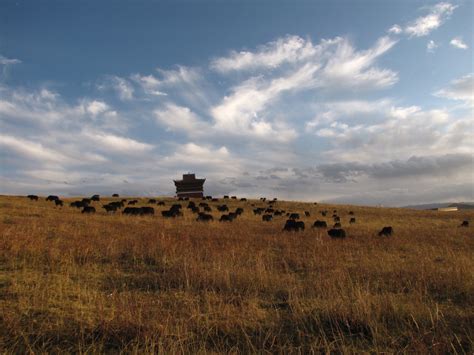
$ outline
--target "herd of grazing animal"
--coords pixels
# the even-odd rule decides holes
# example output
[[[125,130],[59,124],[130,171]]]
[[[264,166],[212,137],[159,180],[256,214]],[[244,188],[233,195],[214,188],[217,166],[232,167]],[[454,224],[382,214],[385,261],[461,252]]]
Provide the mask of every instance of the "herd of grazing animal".
[[[251,205],[254,216],[261,216],[262,222],[272,222],[276,216],[286,216],[287,219],[283,227],[283,231],[292,232],[305,231],[305,222],[299,219],[302,214],[307,218],[311,216],[310,211],[305,211],[301,214],[298,212],[287,211],[276,208],[277,202],[275,197],[272,201],[262,196],[259,203],[266,203],[265,207],[256,207],[254,202]],[[219,202],[219,199],[211,196],[202,197],[202,201],[198,204],[188,198],[179,198],[178,201],[189,201],[186,208],[196,215],[196,221],[201,222],[207,222],[214,221],[214,217],[212,214],[213,207],[218,211],[222,213],[218,221],[221,222],[232,222],[244,213],[244,208],[238,207],[231,213],[228,204],[218,204],[211,207],[208,202],[203,201]],[[101,206],[108,213],[115,213],[121,210],[123,215],[140,216],[155,216],[155,209],[149,206],[133,207],[140,202],[138,199],[118,199],[120,194],[113,194],[112,197],[117,199]],[[330,229],[327,221],[316,219],[312,225],[312,228],[318,230],[322,229],[327,230],[327,235],[333,239],[344,239],[347,235],[346,231],[342,228],[341,219],[336,209],[332,211],[333,226]],[[94,195],[89,198],[84,198],[69,203],[69,207],[81,209],[81,213],[86,214],[92,214],[96,213],[96,206],[91,205],[94,202],[100,202],[100,195]],[[161,216],[165,218],[174,218],[183,216],[183,206],[179,203],[174,203],[166,210],[161,211]],[[385,226],[377,233],[379,237],[389,237],[394,234],[394,230],[392,226]],[[55,195],[48,195],[45,200],[53,202],[56,207],[63,207],[65,202]],[[147,203],[159,206],[166,206],[165,201],[159,201],[153,198],[149,198]],[[242,202],[247,202],[246,198],[237,199],[237,197],[225,195],[222,199],[226,200],[230,199]],[[349,211],[349,224],[356,224],[356,218],[353,211]],[[32,201],[39,201],[39,196],[35,195],[29,195],[26,197]],[[469,227],[469,221],[465,220],[458,226],[465,228]],[[326,210],[319,211],[322,217],[327,217],[329,212]]]

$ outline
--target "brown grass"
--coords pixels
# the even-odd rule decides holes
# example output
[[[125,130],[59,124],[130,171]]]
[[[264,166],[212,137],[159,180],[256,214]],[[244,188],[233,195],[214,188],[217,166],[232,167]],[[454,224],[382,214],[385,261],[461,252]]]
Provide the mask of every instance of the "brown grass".
[[[0,352],[14,353],[37,352],[81,352],[250,353],[260,352],[279,353],[341,352],[473,353],[474,348],[474,228],[457,228],[463,219],[474,223],[474,212],[443,212],[279,202],[276,207],[299,212],[309,210],[313,217],[303,218],[307,227],[302,233],[281,232],[286,216],[267,223],[252,214],[250,203],[262,205],[259,201],[230,201],[231,207],[244,206],[245,214],[233,223],[198,223],[188,210],[183,218],[165,221],[159,213],[154,217],[137,217],[105,214],[85,215],[70,207],[57,208],[47,201],[31,202],[25,198],[2,196],[0,200]],[[330,240],[326,233],[307,228],[315,219],[322,219],[318,212],[323,209],[337,209],[348,235],[345,240]],[[385,225],[392,225],[396,233],[390,238],[380,238],[375,235]],[[357,224],[348,226],[349,210],[354,210]]]

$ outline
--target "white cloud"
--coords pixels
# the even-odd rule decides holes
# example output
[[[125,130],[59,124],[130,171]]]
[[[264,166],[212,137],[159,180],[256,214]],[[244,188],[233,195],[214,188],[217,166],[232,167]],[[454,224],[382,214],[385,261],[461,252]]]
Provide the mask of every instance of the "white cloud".
[[[121,77],[112,75],[113,76],[108,76],[97,84],[97,88],[100,90],[103,90],[111,88],[113,90],[117,93],[120,99],[124,101],[131,100],[134,98],[134,88],[132,84],[127,80]]]
[[[402,28],[398,25],[396,24],[392,26],[388,31],[389,33],[394,34],[400,34],[402,32]]]
[[[461,37],[454,37],[450,42],[451,45],[456,48],[461,49],[468,49],[468,47],[463,41]]]
[[[201,134],[203,130],[211,128],[206,124],[200,120],[198,116],[188,108],[176,105],[172,103],[167,103],[163,109],[155,110],[154,113],[157,120],[160,124],[166,126],[169,130],[176,131],[182,131],[186,132],[190,134],[196,133],[197,134]]]
[[[436,50],[437,47],[438,49],[438,44],[436,44],[434,40],[430,40],[427,44],[427,52],[432,53]]]
[[[404,32],[408,34],[411,37],[417,37],[426,36],[434,30],[441,26],[451,15],[457,6],[446,2],[442,2],[430,7],[428,15],[418,18],[410,24],[404,28]]]
[[[140,142],[130,138],[126,137],[117,136],[112,134],[101,132],[92,132],[86,131],[82,134],[88,138],[97,146],[110,152],[116,152],[133,154],[138,153],[144,153],[151,150],[155,147],[150,144]]]
[[[109,106],[105,103],[101,101],[95,100],[92,101],[85,104],[85,111],[94,117],[105,112],[109,110]]]
[[[272,68],[278,67],[284,63],[297,63],[316,55],[318,51],[318,47],[313,46],[310,40],[305,40],[298,36],[286,36],[261,46],[254,52],[249,51],[231,52],[228,57],[222,57],[215,59],[211,62],[211,68],[219,72],[225,73],[230,71],[254,69],[263,67]]]
[[[68,157],[61,153],[52,149],[46,147],[40,143],[31,141],[24,139],[6,135],[0,135],[0,145],[7,149],[11,149],[25,158],[33,160],[40,160],[42,161],[62,163],[67,162],[70,160]]]
[[[452,81],[447,88],[438,91],[434,93],[435,96],[448,98],[448,99],[465,101],[467,103],[474,104],[474,74],[472,73]]]
[[[12,65],[21,63],[21,61],[17,59],[14,59],[8,58],[2,55],[0,55],[0,65]]]

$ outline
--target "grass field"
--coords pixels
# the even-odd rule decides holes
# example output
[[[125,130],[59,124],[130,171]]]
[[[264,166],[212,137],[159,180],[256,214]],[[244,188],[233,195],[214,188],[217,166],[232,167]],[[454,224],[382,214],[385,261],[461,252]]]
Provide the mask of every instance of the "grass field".
[[[60,209],[45,201],[32,202],[23,197],[1,196],[0,201],[0,353],[74,352],[251,353],[365,352],[450,353],[474,353],[474,211],[444,212],[286,202],[277,202],[276,208],[297,212],[309,211],[312,217],[303,217],[307,230],[298,233],[281,231],[287,217],[277,217],[271,222],[262,222],[260,216],[254,216],[249,205],[264,206],[260,201],[226,201],[231,208],[244,207],[245,213],[233,223],[198,222],[188,209],[181,218],[165,219],[158,212],[170,206],[156,207],[155,217],[108,215],[101,209],[94,215],[82,215],[79,210],[66,206]],[[332,209],[337,210],[348,236],[343,240],[331,240],[325,232],[309,228],[316,218],[331,221]],[[394,227],[394,236],[387,238],[378,237],[377,232],[386,224]],[[349,210],[353,210],[358,223],[349,226]],[[471,227],[458,227],[463,220],[470,220]],[[327,218],[322,218],[318,211],[330,210]]]

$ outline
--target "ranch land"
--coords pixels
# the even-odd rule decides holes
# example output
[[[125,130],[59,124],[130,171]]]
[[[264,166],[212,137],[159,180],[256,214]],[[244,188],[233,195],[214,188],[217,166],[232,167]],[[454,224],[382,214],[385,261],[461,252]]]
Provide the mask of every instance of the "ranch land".
[[[96,213],[84,213],[68,204],[78,198],[64,198],[64,206],[58,206],[41,196],[37,202],[18,196],[0,196],[0,353],[100,353],[104,352],[161,353],[351,353],[371,352],[435,354],[472,354],[474,350],[474,211],[444,212],[276,201],[272,208],[286,211],[281,215],[274,215],[270,221],[262,221],[262,215],[252,213],[256,207],[268,208],[268,201],[231,199],[208,202],[212,221],[196,221],[198,215],[186,207],[189,202],[162,198],[166,205],[148,204],[148,198],[138,198],[135,207],[152,206],[154,215],[126,215],[120,210],[108,212],[101,206],[118,198],[105,198],[91,203]],[[288,212],[298,213],[306,229],[297,231],[283,231]],[[222,213],[215,208],[225,203],[231,212],[241,207],[244,211],[232,221],[218,222]],[[327,232],[334,224],[333,214],[337,214],[346,238],[330,238]],[[166,218],[160,213],[181,202],[183,216]],[[392,236],[378,236],[379,231],[387,225],[393,228]],[[315,220],[327,221],[329,228],[311,228]],[[463,221],[469,221],[469,227],[459,227]]]

